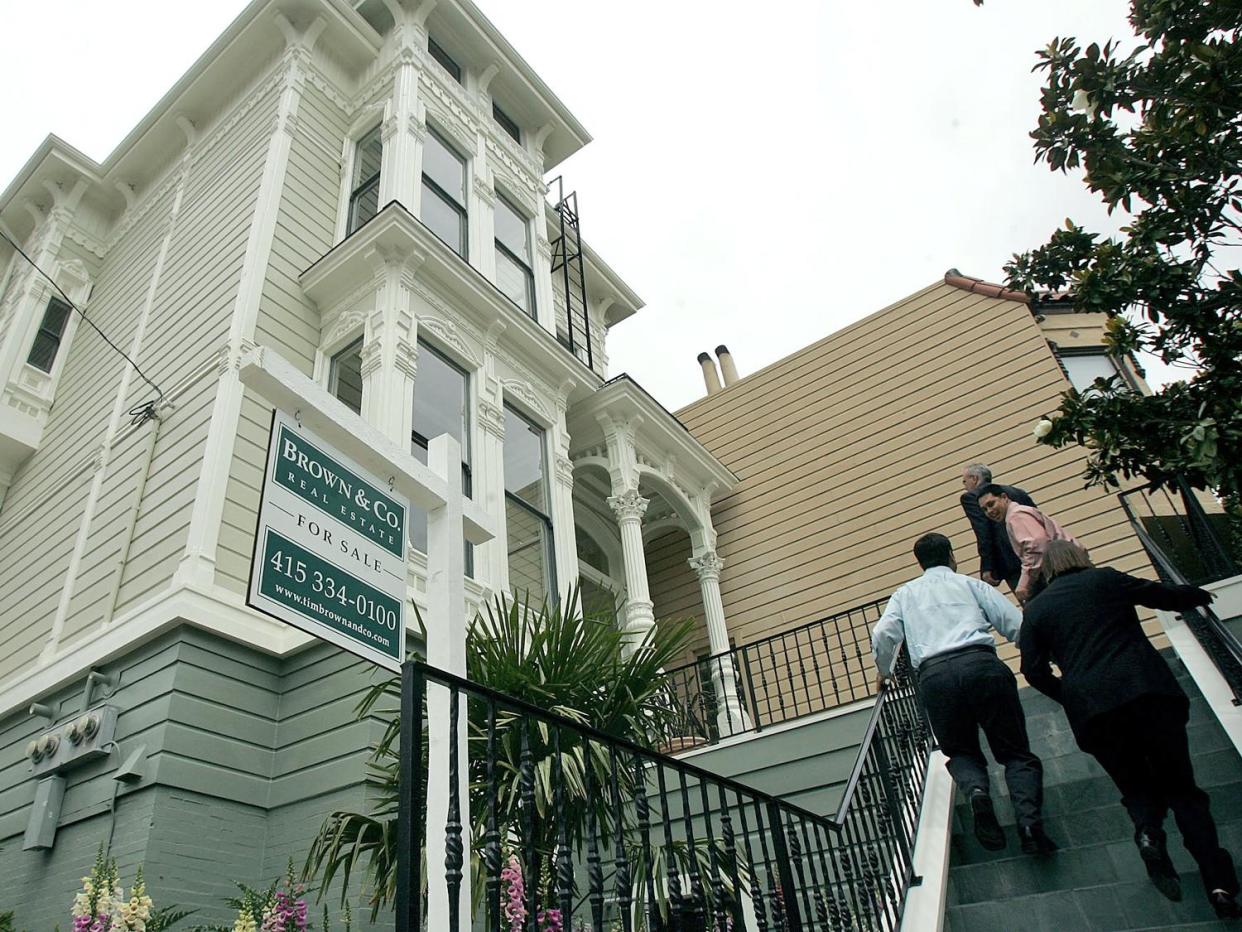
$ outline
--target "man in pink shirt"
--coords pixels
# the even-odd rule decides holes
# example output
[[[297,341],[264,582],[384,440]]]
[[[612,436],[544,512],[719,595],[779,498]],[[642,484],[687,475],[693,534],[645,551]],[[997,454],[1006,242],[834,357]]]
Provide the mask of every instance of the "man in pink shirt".
[[[1065,540],[1077,543],[1057,522],[1034,507],[1021,505],[1011,501],[1003,486],[989,484],[978,489],[978,505],[990,520],[1004,523],[1013,549],[1020,559],[1022,566],[1018,587],[1013,591],[1020,603],[1025,603],[1041,588],[1039,576],[1045,550],[1050,540]]]

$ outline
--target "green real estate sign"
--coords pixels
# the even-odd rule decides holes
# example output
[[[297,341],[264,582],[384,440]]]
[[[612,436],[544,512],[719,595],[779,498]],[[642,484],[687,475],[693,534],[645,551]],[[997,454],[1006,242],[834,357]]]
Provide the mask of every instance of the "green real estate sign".
[[[406,584],[405,544],[408,528],[409,502],[383,488],[384,484],[279,411],[274,413],[251,572],[248,605],[396,672],[404,659]]]

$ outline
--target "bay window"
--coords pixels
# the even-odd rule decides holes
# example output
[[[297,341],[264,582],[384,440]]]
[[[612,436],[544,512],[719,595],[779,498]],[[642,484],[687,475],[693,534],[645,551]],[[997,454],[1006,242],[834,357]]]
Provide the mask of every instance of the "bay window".
[[[432,232],[463,258],[467,257],[466,161],[434,130],[429,127],[423,152],[421,220]]]

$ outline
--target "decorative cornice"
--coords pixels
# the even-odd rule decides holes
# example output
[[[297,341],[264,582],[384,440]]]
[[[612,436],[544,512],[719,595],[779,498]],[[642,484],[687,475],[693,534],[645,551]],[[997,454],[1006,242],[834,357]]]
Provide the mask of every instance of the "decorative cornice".
[[[502,379],[501,383],[504,393],[518,397],[524,403],[546,419],[551,420],[552,414],[544,398],[532,388],[530,382],[518,379]]]
[[[644,498],[637,489],[630,489],[618,495],[614,495],[607,498],[607,502],[619,521],[632,520],[640,521],[645,514],[650,503],[649,499]]]
[[[701,580],[711,578],[719,578],[725,562],[714,550],[708,550],[688,560],[690,566]]]

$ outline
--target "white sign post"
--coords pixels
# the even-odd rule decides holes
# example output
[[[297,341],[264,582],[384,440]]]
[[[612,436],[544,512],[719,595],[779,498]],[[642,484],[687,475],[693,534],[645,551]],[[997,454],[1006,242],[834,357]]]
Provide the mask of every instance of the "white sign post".
[[[388,488],[389,483],[373,475],[279,410],[274,413],[256,534],[248,602],[253,607],[397,673],[404,659],[407,588],[406,539],[410,508],[408,500]]]

